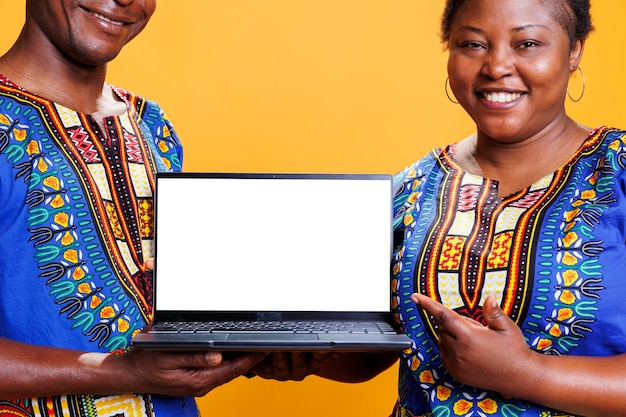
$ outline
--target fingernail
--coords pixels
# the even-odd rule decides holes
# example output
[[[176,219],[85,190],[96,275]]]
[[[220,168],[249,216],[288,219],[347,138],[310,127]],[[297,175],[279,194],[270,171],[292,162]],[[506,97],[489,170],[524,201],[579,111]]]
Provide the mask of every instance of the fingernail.
[[[205,359],[209,365],[217,365],[221,362],[221,358],[222,359],[220,354],[215,352],[206,352],[205,355]]]

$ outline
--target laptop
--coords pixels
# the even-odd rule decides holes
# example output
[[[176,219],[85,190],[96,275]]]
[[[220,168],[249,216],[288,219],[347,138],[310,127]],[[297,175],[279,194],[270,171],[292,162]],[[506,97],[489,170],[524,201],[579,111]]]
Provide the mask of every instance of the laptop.
[[[409,337],[395,331],[391,320],[390,273],[392,246],[392,176],[383,174],[158,173],[156,177],[155,208],[155,260],[154,279],[155,303],[153,323],[133,338],[132,345],[138,348],[169,350],[275,351],[354,351],[403,350],[411,345]]]

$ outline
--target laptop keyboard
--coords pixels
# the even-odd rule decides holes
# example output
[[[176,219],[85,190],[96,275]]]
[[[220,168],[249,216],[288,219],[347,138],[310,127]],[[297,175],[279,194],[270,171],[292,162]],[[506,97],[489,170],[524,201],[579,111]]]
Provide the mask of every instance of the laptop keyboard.
[[[391,326],[385,323],[365,322],[346,322],[328,321],[320,322],[298,321],[235,321],[221,322],[164,322],[155,324],[152,331],[159,333],[207,333],[230,332],[257,332],[290,333],[361,333],[394,334],[396,333]]]

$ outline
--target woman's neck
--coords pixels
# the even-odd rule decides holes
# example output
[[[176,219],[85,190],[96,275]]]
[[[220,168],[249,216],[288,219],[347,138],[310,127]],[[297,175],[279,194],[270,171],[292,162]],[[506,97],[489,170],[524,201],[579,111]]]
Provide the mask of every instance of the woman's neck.
[[[544,132],[531,138],[510,143],[494,140],[478,133],[469,137],[462,141],[456,146],[455,155],[457,162],[462,169],[470,173],[499,182],[499,195],[503,197],[524,189],[528,187],[538,180],[562,167],[578,150],[592,129],[577,124],[573,120],[569,119],[560,129]]]

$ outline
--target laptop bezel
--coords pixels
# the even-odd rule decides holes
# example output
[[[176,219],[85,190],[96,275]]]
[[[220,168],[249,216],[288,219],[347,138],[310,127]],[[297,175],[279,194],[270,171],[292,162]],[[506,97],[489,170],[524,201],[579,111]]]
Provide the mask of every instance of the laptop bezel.
[[[388,174],[372,173],[272,173],[250,172],[157,172],[155,180],[154,211],[154,256],[153,289],[154,293],[153,304],[153,317],[151,323],[167,321],[195,322],[206,321],[236,320],[273,321],[304,320],[360,320],[381,321],[393,324],[391,309],[391,294],[388,298],[388,311],[343,311],[339,312],[317,311],[217,311],[159,310],[156,295],[158,291],[158,224],[157,220],[158,212],[158,197],[160,180],[170,178],[218,178],[228,179],[232,178],[251,179],[300,179],[377,180],[389,182],[389,211],[391,220],[393,213],[393,204],[392,200],[393,192],[392,176]],[[393,232],[392,223],[390,220],[388,257],[389,261],[389,284],[391,284],[391,267],[393,243]]]

